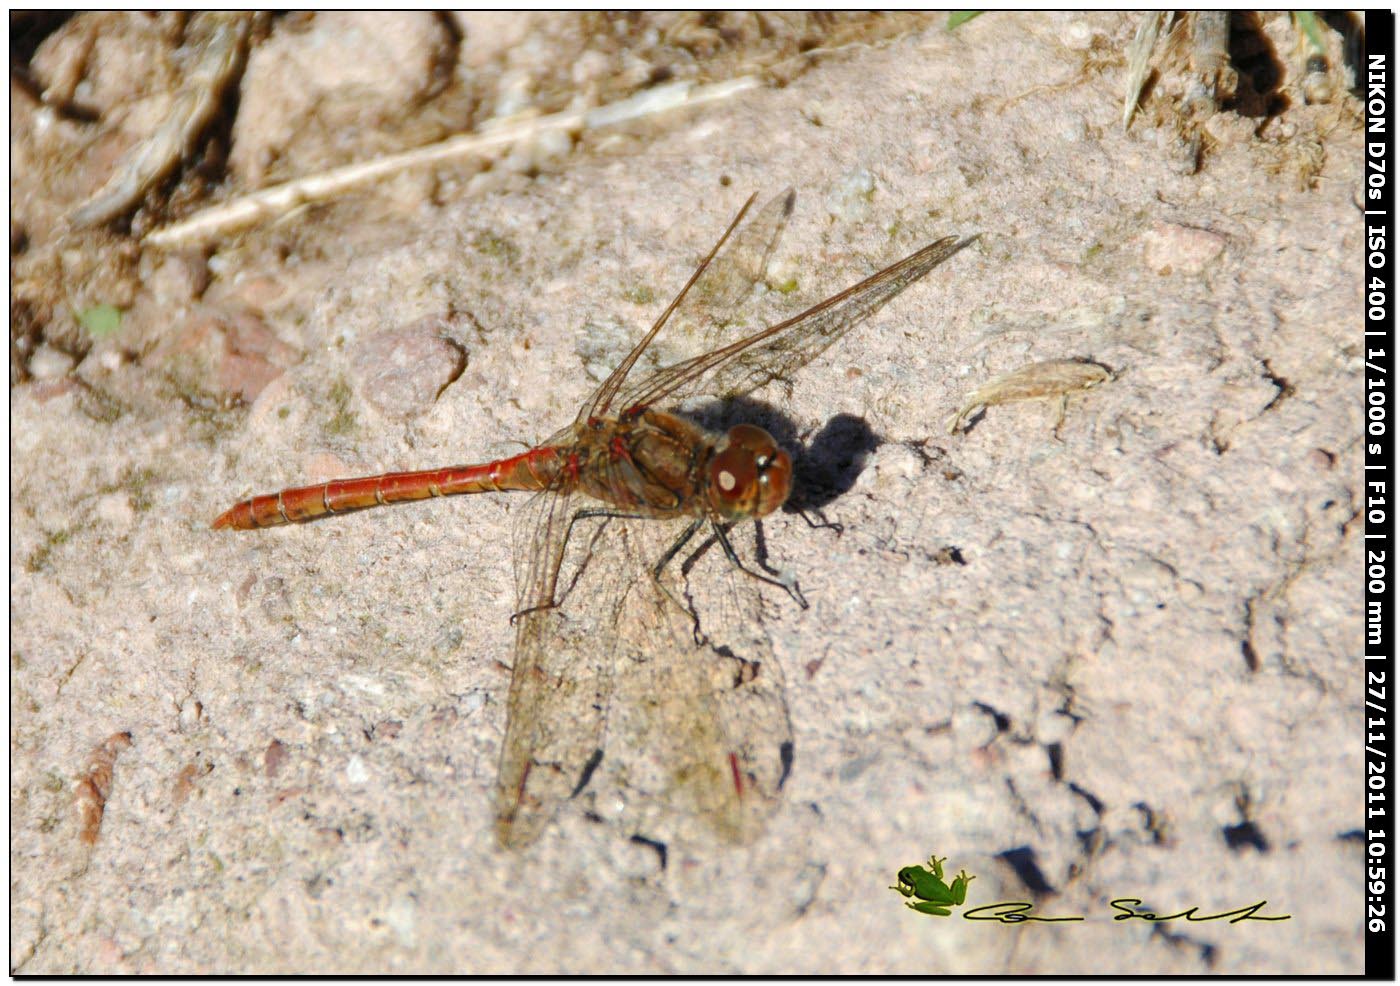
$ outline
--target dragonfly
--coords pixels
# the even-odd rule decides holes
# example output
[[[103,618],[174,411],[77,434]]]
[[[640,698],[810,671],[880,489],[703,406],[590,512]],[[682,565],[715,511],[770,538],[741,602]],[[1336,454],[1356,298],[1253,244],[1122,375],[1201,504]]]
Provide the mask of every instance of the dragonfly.
[[[604,760],[604,747],[621,752],[612,785],[646,819],[652,802],[678,805],[723,841],[745,843],[761,831],[790,768],[793,748],[780,673],[767,648],[751,592],[740,591],[735,573],[780,588],[806,608],[795,580],[744,563],[730,538],[737,524],[769,516],[786,502],[792,487],[793,460],[765,429],[743,422],[717,434],[672,408],[700,394],[731,401],[774,381],[786,381],[850,330],[977,238],[944,237],[802,312],[755,331],[736,315],[756,292],[795,204],[790,188],[754,212],[754,194],[646,334],[588,398],[572,423],[526,452],[491,462],[339,480],[246,498],[214,519],[213,528],[246,530],[295,523],[386,504],[469,493],[527,491],[535,494],[515,518],[512,537],[516,587],[515,648],[495,797],[496,835],[502,845],[516,849],[537,839],[563,803],[580,796]],[[690,583],[695,557],[671,564],[702,529],[721,550],[724,588],[703,620],[692,604]],[[644,373],[633,372],[664,331],[669,339],[687,339],[693,354]]]

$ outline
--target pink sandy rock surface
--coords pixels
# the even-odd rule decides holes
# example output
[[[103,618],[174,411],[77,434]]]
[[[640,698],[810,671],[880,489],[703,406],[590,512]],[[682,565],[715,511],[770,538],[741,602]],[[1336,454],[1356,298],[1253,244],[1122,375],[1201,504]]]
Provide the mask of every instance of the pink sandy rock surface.
[[[260,253],[219,279],[275,277],[283,289],[262,319],[302,359],[285,369],[257,417],[194,407],[154,387],[105,415],[83,387],[42,400],[29,383],[12,390],[11,968],[24,972],[1076,972],[1237,973],[1355,973],[1361,969],[1359,644],[1360,493],[1358,130],[1325,129],[1326,163],[1313,189],[1276,176],[1255,143],[1222,143],[1200,175],[1180,175],[1147,135],[1120,131],[1116,68],[1082,74],[1085,33],[1121,47],[1134,25],[1120,15],[996,15],[833,54],[793,81],[579,148],[564,168],[395,215],[354,206],[319,213],[302,257]],[[521,856],[494,847],[491,802],[512,650],[510,521],[521,500],[487,496],[418,504],[266,533],[209,532],[209,519],[241,497],[304,481],[303,466],[329,456],[357,474],[510,455],[569,421],[593,384],[583,366],[599,338],[619,357],[678,288],[751,190],[799,189],[773,282],[795,279],[794,310],[945,234],[982,236],[790,382],[759,393],[811,436],[837,414],[859,415],[880,439],[850,488],[821,509],[842,534],[779,513],[765,526],[770,557],[798,574],[812,609],[766,597],[764,624],[784,676],[796,752],[783,803],[761,840],[740,850],[672,843],[666,856],[572,810]],[[425,412],[406,421],[381,415],[354,386],[353,352],[369,334],[450,310],[473,313],[468,367]],[[1087,922],[1032,930],[914,915],[888,885],[933,851],[974,875],[967,904],[1026,898],[1032,875],[1052,890],[1036,908]],[[964,437],[946,437],[941,424],[975,384],[1030,362],[1074,357],[1103,362],[1117,378],[1073,400],[1057,440],[1049,404],[997,405]],[[1158,910],[1222,911],[1266,899],[1284,923],[1202,923],[1164,935],[1108,918],[1112,897],[1139,897]],[[93,747],[119,731],[132,740],[114,764],[96,844],[84,845],[73,793]],[[1142,235],[1152,229],[1206,230],[1221,249],[1199,269],[1145,262]],[[868,174],[870,208],[834,224],[822,203]],[[119,361],[102,386],[142,369]],[[137,519],[103,499],[122,491]]]

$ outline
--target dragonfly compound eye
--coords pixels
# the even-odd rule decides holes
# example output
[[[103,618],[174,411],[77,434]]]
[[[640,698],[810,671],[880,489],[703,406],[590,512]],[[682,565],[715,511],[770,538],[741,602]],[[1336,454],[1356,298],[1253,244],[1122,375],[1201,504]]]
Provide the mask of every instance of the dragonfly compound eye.
[[[774,511],[788,498],[791,482],[791,460],[766,431],[753,425],[739,425],[730,429],[709,467],[709,489],[711,504],[721,516],[731,520],[764,516]]]

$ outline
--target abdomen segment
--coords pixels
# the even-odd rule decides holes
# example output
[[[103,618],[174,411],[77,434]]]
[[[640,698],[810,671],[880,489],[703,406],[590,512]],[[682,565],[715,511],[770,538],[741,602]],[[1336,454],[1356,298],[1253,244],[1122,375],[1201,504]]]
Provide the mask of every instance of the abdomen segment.
[[[540,490],[548,486],[559,472],[560,455],[554,448],[537,448],[514,457],[480,465],[460,466],[431,470],[389,473],[377,476],[339,480],[252,497],[235,505],[214,520],[211,528],[253,529],[312,520],[320,517],[392,503],[426,499],[431,497],[512,490]]]

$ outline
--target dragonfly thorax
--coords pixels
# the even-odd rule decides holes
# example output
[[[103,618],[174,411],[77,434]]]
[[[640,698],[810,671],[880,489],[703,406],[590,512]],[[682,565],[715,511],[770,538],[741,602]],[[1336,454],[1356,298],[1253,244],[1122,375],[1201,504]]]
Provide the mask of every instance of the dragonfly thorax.
[[[708,464],[706,489],[711,508],[726,521],[761,517],[773,512],[787,500],[791,485],[791,459],[765,430],[754,425],[740,424],[731,428],[717,446],[715,454]]]

